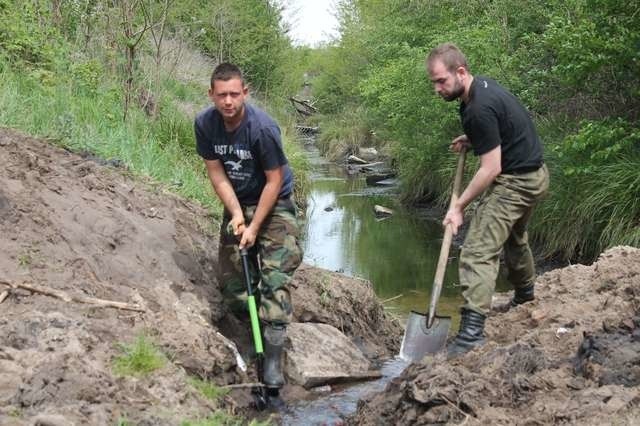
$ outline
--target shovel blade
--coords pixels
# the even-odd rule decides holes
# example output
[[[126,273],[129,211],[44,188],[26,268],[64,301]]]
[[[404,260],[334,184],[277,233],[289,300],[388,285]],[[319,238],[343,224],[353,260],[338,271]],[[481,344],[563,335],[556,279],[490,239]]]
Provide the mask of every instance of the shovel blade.
[[[435,316],[431,327],[427,327],[427,315],[412,311],[408,318],[407,324],[400,351],[400,358],[412,362],[420,361],[425,355],[439,352],[445,345],[451,323],[451,317]]]

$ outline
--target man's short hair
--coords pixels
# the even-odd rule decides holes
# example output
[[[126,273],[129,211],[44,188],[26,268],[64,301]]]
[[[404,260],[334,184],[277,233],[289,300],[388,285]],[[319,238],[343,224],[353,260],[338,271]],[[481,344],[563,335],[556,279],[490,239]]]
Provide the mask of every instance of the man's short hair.
[[[431,50],[431,51],[427,57],[426,62],[427,67],[430,67],[433,62],[440,59],[448,72],[455,72],[456,69],[461,66],[468,70],[468,64],[465,56],[455,44],[448,42],[439,45]]]
[[[242,72],[239,67],[235,65],[230,63],[224,62],[217,65],[212,74],[210,82],[212,89],[216,80],[224,81],[228,81],[234,78],[237,78],[241,80],[243,87],[245,84],[244,78]]]

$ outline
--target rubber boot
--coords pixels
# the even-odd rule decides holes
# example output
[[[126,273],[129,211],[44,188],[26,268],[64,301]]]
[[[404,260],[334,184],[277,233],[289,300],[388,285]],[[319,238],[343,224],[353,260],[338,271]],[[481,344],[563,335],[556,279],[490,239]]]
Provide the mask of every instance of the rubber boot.
[[[453,359],[467,352],[476,347],[479,347],[485,343],[484,332],[484,325],[486,316],[471,310],[462,308],[461,313],[461,321],[458,333],[448,346],[448,350],[447,359]]]
[[[286,335],[286,327],[283,325],[265,324],[263,335],[264,339],[264,354],[263,381],[266,387],[274,389],[280,389],[284,384],[284,377],[282,369],[282,355],[284,343]]]
[[[530,284],[530,285],[523,288],[515,289],[514,295],[510,301],[492,308],[493,311],[498,312],[507,312],[512,308],[517,306],[535,300],[534,289],[534,284]]]
[[[523,288],[515,289],[514,296],[511,300],[512,307],[531,301],[535,300],[534,291],[534,284],[530,284],[530,285]]]

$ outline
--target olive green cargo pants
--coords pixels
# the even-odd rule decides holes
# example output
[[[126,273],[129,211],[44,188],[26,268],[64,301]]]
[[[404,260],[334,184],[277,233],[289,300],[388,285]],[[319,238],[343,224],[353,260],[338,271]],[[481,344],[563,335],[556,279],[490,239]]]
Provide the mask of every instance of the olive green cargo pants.
[[[538,171],[517,175],[499,175],[481,197],[473,214],[460,256],[459,265],[459,277],[465,301],[463,307],[485,315],[489,312],[499,269],[500,254],[503,248],[505,261],[508,272],[507,279],[516,288],[523,288],[533,283],[535,279],[535,267],[532,253],[528,243],[527,226],[536,203],[546,194],[549,184],[549,174],[545,164]]]
[[[288,285],[295,271],[302,261],[302,250],[299,244],[300,233],[294,205],[291,200],[280,200],[263,223],[257,237],[256,242],[249,250],[250,274],[253,282],[252,291],[256,297],[260,320],[277,324],[289,324],[292,314],[292,306]],[[230,217],[225,212],[220,232],[219,257],[219,281],[222,286],[223,295],[231,310],[237,313],[247,312],[247,295],[237,239],[229,225]],[[243,207],[246,224],[250,223],[254,215],[256,206]]]

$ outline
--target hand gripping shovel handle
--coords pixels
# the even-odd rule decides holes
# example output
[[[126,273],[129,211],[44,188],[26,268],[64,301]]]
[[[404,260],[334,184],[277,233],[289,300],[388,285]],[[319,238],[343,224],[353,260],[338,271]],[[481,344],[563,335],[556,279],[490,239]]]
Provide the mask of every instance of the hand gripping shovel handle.
[[[439,298],[443,283],[444,276],[453,234],[453,229],[451,224],[446,226],[444,237],[442,243],[435,276],[432,291],[428,313],[427,327],[431,328],[433,324],[435,316],[437,302]],[[459,196],[462,180],[466,155],[466,149],[464,146],[459,154],[450,203],[449,208],[453,207]]]
[[[246,287],[247,287],[248,301],[248,306],[255,349],[259,357],[261,357],[263,353],[263,347],[257,310],[255,299],[252,290],[251,278],[250,273],[248,255],[248,250],[244,248],[240,250],[240,251]]]

